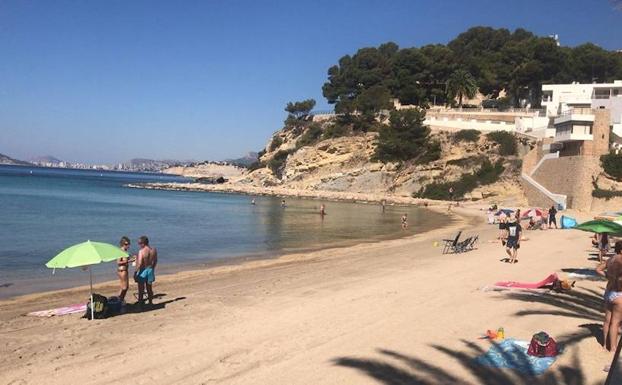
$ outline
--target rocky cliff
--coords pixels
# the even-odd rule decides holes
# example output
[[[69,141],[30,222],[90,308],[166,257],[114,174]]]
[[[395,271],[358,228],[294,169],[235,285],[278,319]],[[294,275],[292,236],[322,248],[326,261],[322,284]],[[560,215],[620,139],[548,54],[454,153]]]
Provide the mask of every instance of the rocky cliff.
[[[27,162],[14,159],[3,154],[0,154],[0,164],[3,165],[31,165],[31,164]]]
[[[478,187],[464,197],[468,199],[478,199],[495,196],[497,200],[512,200],[522,204],[524,200],[519,182],[520,168],[520,155],[528,150],[529,143],[519,144],[519,156],[499,156],[498,144],[481,135],[477,141],[457,141],[453,133],[439,131],[431,133],[433,138],[441,143],[441,158],[423,165],[412,162],[392,163],[381,163],[374,160],[374,155],[378,132],[361,133],[321,140],[308,145],[300,145],[301,140],[307,142],[305,131],[285,129],[275,133],[260,158],[260,164],[265,166],[245,173],[237,178],[232,178],[230,184],[254,187],[283,187],[297,190],[387,194],[409,197],[431,183],[453,182],[479,168],[485,160],[492,162],[502,161],[504,169],[498,182]],[[322,124],[322,131],[331,126],[328,122]]]

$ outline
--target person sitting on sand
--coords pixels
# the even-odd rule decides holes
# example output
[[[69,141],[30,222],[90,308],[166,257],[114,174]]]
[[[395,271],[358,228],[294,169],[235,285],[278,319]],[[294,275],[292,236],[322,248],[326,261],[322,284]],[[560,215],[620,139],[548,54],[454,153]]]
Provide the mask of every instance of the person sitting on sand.
[[[145,236],[141,236],[138,241],[138,243],[140,250],[137,257],[136,266],[135,278],[138,284],[138,302],[141,306],[143,303],[145,287],[147,292],[149,305],[153,305],[153,292],[152,285],[155,280],[155,270],[157,263],[157,250],[149,246],[149,239]]]
[[[408,226],[408,218],[406,213],[405,212],[401,218],[401,223],[402,229],[406,229]]]
[[[129,279],[128,270],[129,258],[122,257],[117,260],[117,273],[120,283],[120,289],[119,298],[121,302],[123,302],[127,293],[129,285]],[[127,236],[123,236],[120,241],[119,245],[122,250],[126,252],[129,250],[130,244],[130,240]]]
[[[622,241],[617,241],[614,247],[615,255],[606,262],[601,263],[596,269],[596,272],[607,279],[606,289],[604,294],[605,308],[605,318],[603,326],[603,348],[611,352],[615,351],[618,341],[619,327],[622,320]]]
[[[517,254],[520,244],[522,229],[518,220],[514,219],[511,222],[507,223],[507,232],[506,251],[509,257],[510,257],[508,261],[511,263],[517,263]]]

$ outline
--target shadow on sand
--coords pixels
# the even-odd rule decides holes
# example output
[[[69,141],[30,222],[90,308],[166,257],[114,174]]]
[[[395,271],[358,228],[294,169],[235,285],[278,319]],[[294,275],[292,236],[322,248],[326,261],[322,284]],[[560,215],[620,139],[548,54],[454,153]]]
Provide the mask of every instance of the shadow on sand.
[[[569,365],[555,365],[545,373],[536,377],[510,370],[481,366],[474,361],[475,357],[485,353],[483,349],[472,343],[465,341],[461,341],[467,346],[467,351],[457,351],[433,344],[434,349],[446,355],[448,359],[455,361],[473,376],[473,380],[466,379],[444,367],[442,363],[434,363],[412,356],[389,350],[378,349],[377,351],[382,357],[375,359],[366,359],[351,357],[339,357],[333,360],[334,365],[355,369],[383,384],[390,385],[443,385],[447,384],[466,385],[510,385],[587,385],[584,374],[576,356]]]

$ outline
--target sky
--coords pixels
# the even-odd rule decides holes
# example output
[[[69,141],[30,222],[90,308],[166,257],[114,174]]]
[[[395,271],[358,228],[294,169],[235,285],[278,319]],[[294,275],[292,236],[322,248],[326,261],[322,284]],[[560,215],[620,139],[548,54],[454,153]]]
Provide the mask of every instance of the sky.
[[[320,92],[328,70],[342,55],[355,53],[358,48],[394,41],[400,48],[447,42],[472,26],[483,25],[513,29],[521,27],[540,35],[559,34],[562,45],[574,46],[589,41],[608,49],[622,49],[622,11],[616,11],[608,0],[490,1],[486,0],[400,1],[377,0],[327,1],[242,1],[234,0],[174,1],[106,0],[94,1],[0,0],[0,153],[24,160],[49,154],[70,162],[115,163],[133,158],[215,160],[238,157],[249,151],[262,149],[274,131],[281,129],[287,101],[316,98],[318,110],[331,109]]]

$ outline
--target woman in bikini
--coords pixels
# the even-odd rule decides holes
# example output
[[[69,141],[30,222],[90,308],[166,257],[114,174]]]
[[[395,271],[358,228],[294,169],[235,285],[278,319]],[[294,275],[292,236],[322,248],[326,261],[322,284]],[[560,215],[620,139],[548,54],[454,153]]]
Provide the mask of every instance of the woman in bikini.
[[[128,268],[129,258],[122,257],[117,260],[117,274],[119,278],[120,282],[120,288],[119,299],[123,302],[129,287],[129,281]],[[122,250],[126,252],[129,250],[130,244],[130,240],[127,236],[123,236],[120,241],[119,245]]]
[[[617,343],[619,325],[622,320],[622,241],[615,242],[615,255],[605,262],[603,262],[597,267],[596,272],[607,279],[607,284],[604,296],[605,304],[605,320],[603,326],[603,347],[610,351],[615,351]]]

